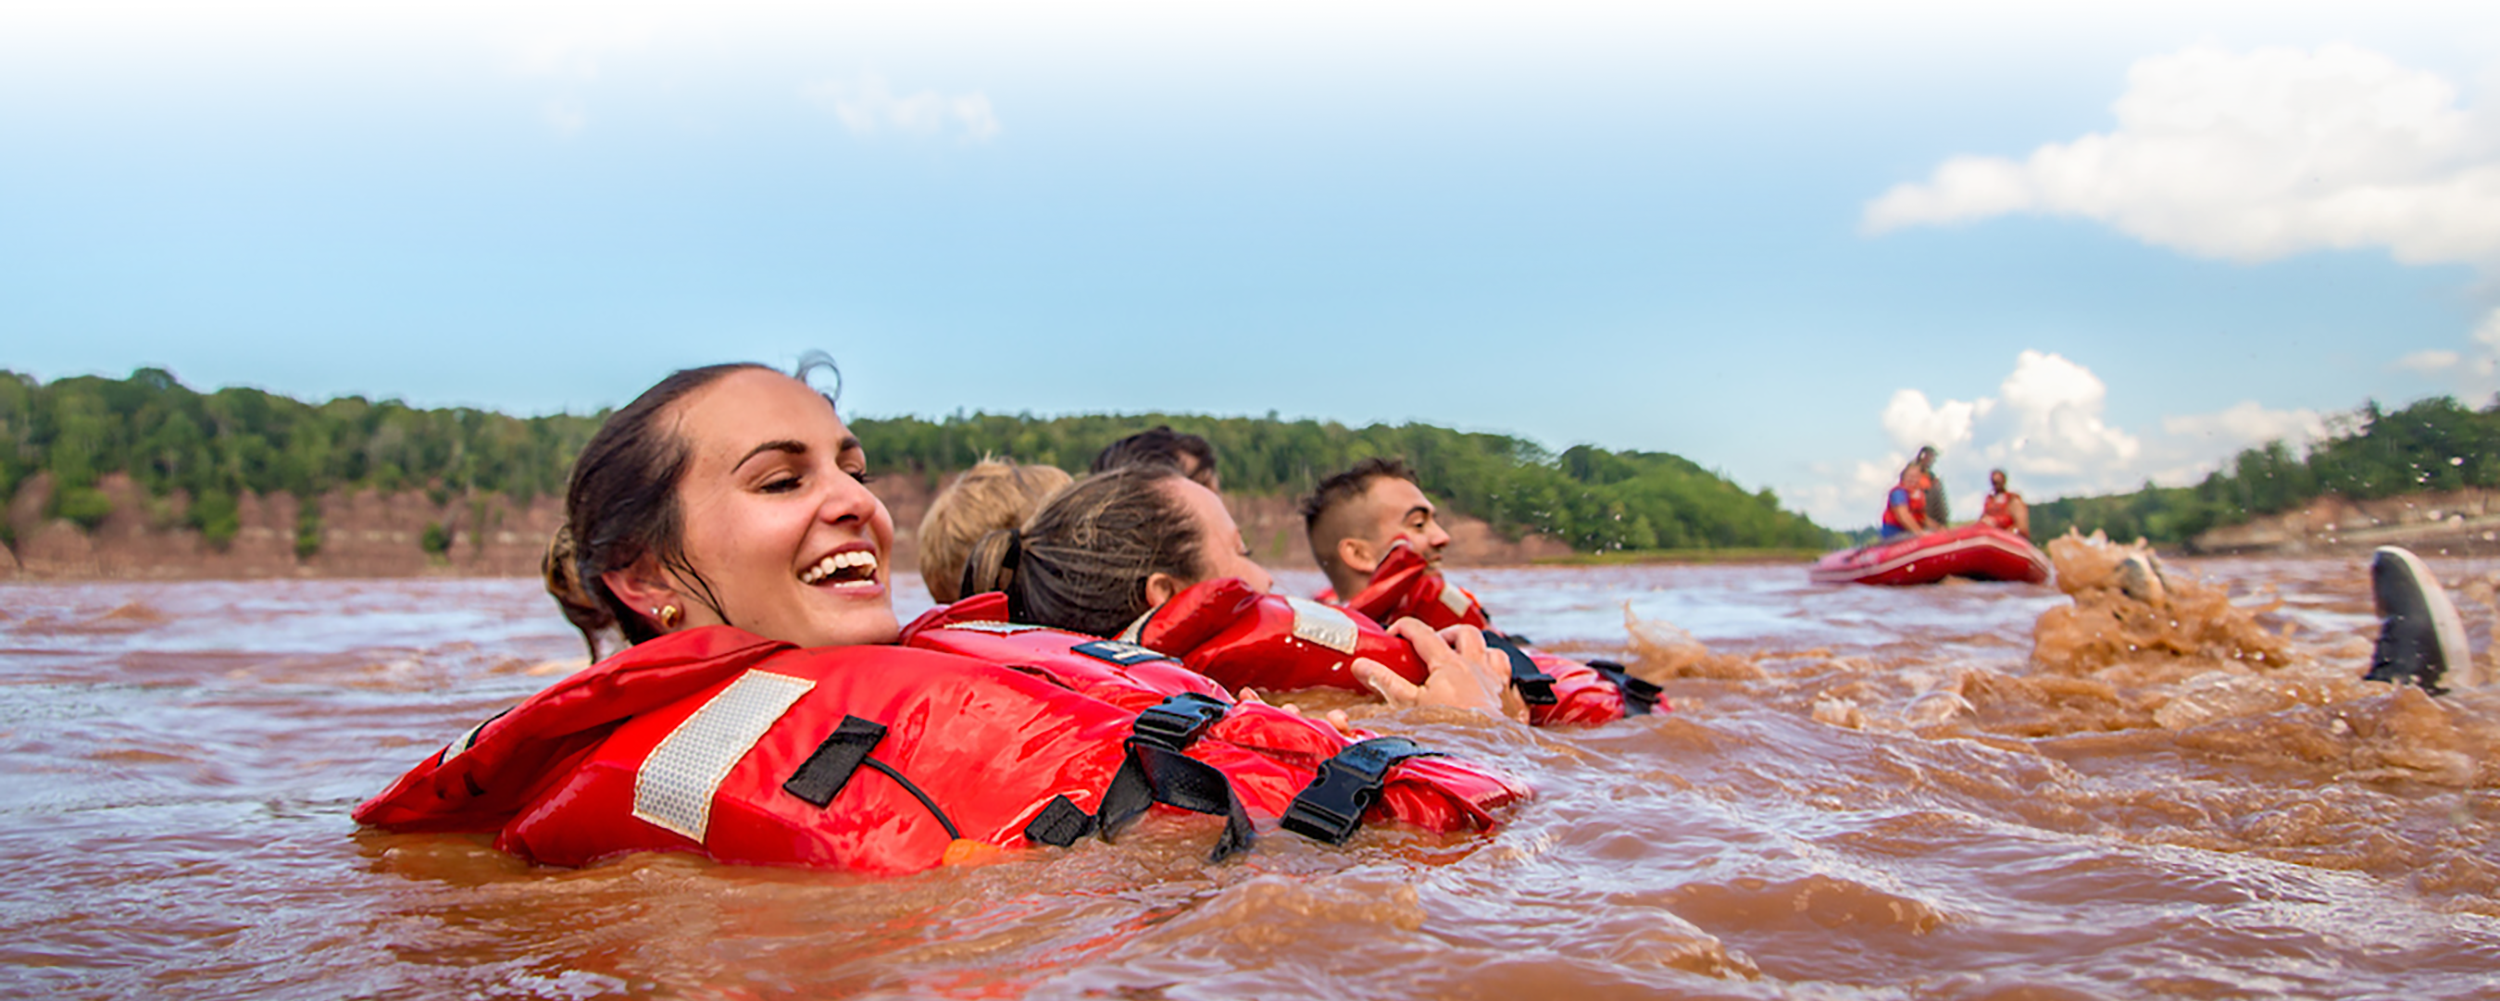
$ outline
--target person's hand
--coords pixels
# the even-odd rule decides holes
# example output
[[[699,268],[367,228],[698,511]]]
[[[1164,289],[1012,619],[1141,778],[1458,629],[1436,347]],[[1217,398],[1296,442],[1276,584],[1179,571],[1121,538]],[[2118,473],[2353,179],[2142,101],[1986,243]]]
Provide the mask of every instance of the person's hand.
[[[1358,658],[1351,667],[1356,679],[1397,707],[1432,705],[1474,709],[1505,717],[1502,694],[1508,686],[1509,669],[1507,655],[1486,646],[1478,629],[1457,625],[1438,634],[1415,618],[1400,618],[1387,631],[1407,641],[1424,661],[1429,675],[1421,685],[1409,682],[1379,662]]]
[[[1267,704],[1254,688],[1244,687],[1236,695],[1238,703],[1268,706],[1279,709],[1297,717],[1308,717],[1300,706],[1290,703]],[[1346,714],[1342,709],[1328,711],[1320,718],[1343,735],[1352,736],[1353,729]]]

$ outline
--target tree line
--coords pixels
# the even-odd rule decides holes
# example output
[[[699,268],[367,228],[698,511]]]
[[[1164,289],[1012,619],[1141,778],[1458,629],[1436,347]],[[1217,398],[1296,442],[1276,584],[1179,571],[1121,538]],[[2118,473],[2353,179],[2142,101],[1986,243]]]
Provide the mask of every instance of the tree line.
[[[2330,421],[2326,433],[2297,455],[2281,440],[2245,450],[2193,487],[2160,487],[2149,483],[2131,493],[2063,499],[2032,505],[2034,532],[2044,539],[2072,527],[2087,533],[2099,529],[2115,539],[2141,537],[2158,544],[2183,545],[2204,531],[2298,508],[2326,494],[2362,500],[2471,487],[2500,487],[2500,399],[2478,410],[2441,395],[2389,412],[2374,401]]]
[[[317,404],[246,387],[196,392],[162,369],[142,368],[123,380],[83,375],[46,382],[0,369],[0,497],[12,497],[27,478],[48,471],[53,486],[46,512],[94,529],[111,509],[97,483],[106,473],[125,472],[152,498],[186,497],[178,519],[221,546],[239,531],[238,498],[245,492],[315,498],[336,489],[425,490],[438,502],[497,493],[519,502],[561,492],[573,458],[609,412],[522,417],[469,408],[424,408],[348,395]],[[1823,546],[1838,537],[1785,508],[1770,490],[1750,492],[1675,454],[1576,447],[1555,454],[1526,439],[1415,424],[1349,427],[1333,422],[1167,414],[1054,416],[959,414],[942,418],[861,418],[851,422],[879,467],[935,477],[993,454],[1083,472],[1096,451],[1119,438],[1160,424],[1204,436],[1216,447],[1226,489],[1255,494],[1301,494],[1329,474],[1370,456],[1401,456],[1417,470],[1423,488],[1453,510],[1483,518],[1505,533],[1540,532],[1583,551]],[[319,505],[307,503],[297,529],[299,551],[319,545]]]
[[[1671,453],[1612,451],[1582,444],[1556,454],[1527,439],[1418,424],[1347,426],[1334,422],[1174,414],[1084,415],[1048,418],[962,413],[936,420],[918,418],[862,419],[853,424],[877,463],[930,471],[961,469],[988,454],[1050,464],[1081,474],[1098,450],[1121,437],[1160,425],[1204,437],[1217,449],[1219,474],[1226,489],[1257,494],[1306,494],[1321,479],[1368,457],[1401,457],[1417,471],[1420,486],[1441,504],[1485,520],[1508,534],[1533,531],[1562,540],[1579,551],[1825,546],[1837,537],[1798,513],[1784,510],[1772,490],[1749,492],[1711,471]]]

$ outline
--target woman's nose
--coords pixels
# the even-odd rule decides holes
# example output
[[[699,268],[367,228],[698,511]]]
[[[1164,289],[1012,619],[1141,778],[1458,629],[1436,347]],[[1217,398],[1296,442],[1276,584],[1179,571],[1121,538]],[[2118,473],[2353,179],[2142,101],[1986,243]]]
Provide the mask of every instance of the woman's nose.
[[[850,475],[838,471],[830,477],[832,488],[822,500],[818,513],[819,520],[837,524],[850,520],[865,520],[879,501],[866,486]]]

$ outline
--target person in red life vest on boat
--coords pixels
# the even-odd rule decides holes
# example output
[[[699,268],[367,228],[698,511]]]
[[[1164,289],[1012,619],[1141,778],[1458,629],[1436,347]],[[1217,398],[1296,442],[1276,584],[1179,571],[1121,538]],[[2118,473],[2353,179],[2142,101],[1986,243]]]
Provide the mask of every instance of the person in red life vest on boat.
[[[1393,738],[1370,739],[1266,705],[1239,703],[1194,674],[1106,655],[1078,685],[997,661],[902,646],[888,588],[892,516],[865,486],[867,455],[825,395],[803,381],[811,362],[795,378],[752,364],[677,372],[610,417],[584,447],[567,486],[566,519],[545,560],[548,589],[598,662],[463,733],[353,813],[358,822],[397,832],[494,831],[498,848],[537,862],[575,866],[634,851],[686,851],[725,862],[905,873],[1011,850],[1113,836],[1150,810],[1190,811],[1223,817],[1214,858],[1249,849],[1263,823],[1337,843],[1368,821],[1402,821],[1439,831],[1491,827],[1494,811],[1526,794],[1515,781]]]
[[[2002,468],[1991,470],[1989,475],[1991,492],[1984,502],[1980,522],[2028,538],[2030,534],[2027,504],[2021,495],[2010,491],[2006,472]]]
[[[1659,690],[1612,661],[1577,662],[1532,649],[1523,639],[1492,629],[1490,617],[1474,595],[1446,579],[1439,568],[1452,537],[1438,520],[1438,509],[1420,488],[1412,469],[1395,458],[1373,457],[1321,481],[1300,506],[1314,558],[1333,585],[1319,597],[1382,623],[1412,617],[1434,628],[1462,625],[1478,628],[1511,662],[1514,684],[1529,706],[1532,720],[1541,723],[1596,723],[1652,711]]]
[[[1929,510],[1928,496],[1935,483],[1927,468],[1937,454],[1932,447],[1923,447],[1915,460],[1904,468],[1896,485],[1889,492],[1880,529],[1880,541],[1889,541],[1908,535],[1922,535],[1944,528],[1940,518],[1931,518]]]

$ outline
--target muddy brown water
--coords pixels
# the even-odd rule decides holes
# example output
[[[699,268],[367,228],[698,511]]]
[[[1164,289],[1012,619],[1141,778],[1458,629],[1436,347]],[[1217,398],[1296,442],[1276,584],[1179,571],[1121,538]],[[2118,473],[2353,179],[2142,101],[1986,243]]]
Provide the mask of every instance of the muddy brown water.
[[[1677,711],[1586,731],[1534,732],[1446,712],[1379,713],[1364,722],[1509,768],[1540,792],[1492,836],[1443,838],[1373,829],[1342,849],[1271,833],[1247,859],[1207,866],[1204,818],[1152,818],[1129,838],[886,881],[637,855],[574,871],[521,865],[476,837],[359,831],[348,809],[463,729],[577,666],[578,643],[527,580],[0,585],[0,859],[0,996],[330,998],[935,996],[1452,998],[1607,997],[2022,999],[2500,996],[2500,687],[2438,697],[2356,681],[2374,628],[2359,560],[2223,560],[2176,566],[2173,604],[2146,611],[2094,590],[1986,584],[1887,589],[1812,586],[1796,566],[1540,568],[1459,571],[1506,626],[1557,649],[1620,657],[1664,681]],[[2432,560],[2453,584],[2478,650],[2489,645],[2498,563]]]

